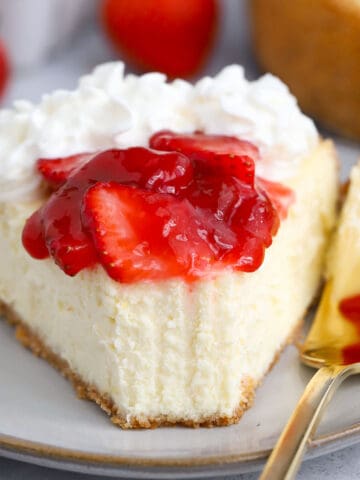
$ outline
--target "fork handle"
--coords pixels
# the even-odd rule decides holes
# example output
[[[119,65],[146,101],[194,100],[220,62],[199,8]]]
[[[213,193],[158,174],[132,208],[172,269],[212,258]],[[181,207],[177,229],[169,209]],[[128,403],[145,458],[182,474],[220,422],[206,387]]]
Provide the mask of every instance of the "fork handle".
[[[300,466],[308,441],[315,432],[323,412],[328,403],[339,386],[348,376],[360,372],[360,363],[346,366],[327,366],[320,368],[316,374],[312,377],[272,452],[260,477],[259,480],[290,480],[294,478]]]

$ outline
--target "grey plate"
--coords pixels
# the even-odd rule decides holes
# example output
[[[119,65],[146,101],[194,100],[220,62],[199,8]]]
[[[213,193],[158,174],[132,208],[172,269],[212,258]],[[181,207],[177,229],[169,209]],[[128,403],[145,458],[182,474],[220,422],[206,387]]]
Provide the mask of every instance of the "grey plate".
[[[47,364],[33,356],[14,340],[12,327],[0,322],[0,365],[6,366],[0,370],[1,397],[0,404],[0,452],[5,456],[44,465],[77,471],[140,478],[170,478],[174,476],[194,477],[250,471],[258,467],[270,450],[313,371],[300,365],[295,347],[289,347],[257,393],[254,407],[246,413],[238,425],[225,428],[204,429],[166,428],[144,431],[123,431],[113,426],[105,415],[92,403],[78,400],[69,384]],[[355,378],[345,384],[331,405],[309,455],[316,456],[356,442],[360,439],[359,413],[360,409],[360,379]]]

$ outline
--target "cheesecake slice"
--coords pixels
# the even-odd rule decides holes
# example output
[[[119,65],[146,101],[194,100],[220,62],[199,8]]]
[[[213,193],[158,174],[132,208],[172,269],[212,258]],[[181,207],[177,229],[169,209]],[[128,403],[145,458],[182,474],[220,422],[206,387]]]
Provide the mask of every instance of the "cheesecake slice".
[[[333,354],[339,364],[347,364],[360,361],[360,227],[359,223],[360,215],[360,164],[356,164],[351,171],[349,184],[338,225],[329,249],[326,274],[328,282],[326,291],[328,315],[328,320],[321,333],[325,344],[328,337],[328,348],[334,350]],[[334,331],[338,337],[336,345],[334,343]]]
[[[292,339],[318,289],[320,283],[327,240],[334,225],[338,186],[336,156],[331,142],[320,139],[312,122],[302,115],[287,88],[271,75],[248,83],[240,67],[230,66],[214,78],[205,78],[193,86],[182,81],[167,83],[162,75],[124,76],[121,64],[100,66],[93,74],[82,79],[77,91],[53,93],[36,106],[21,101],[0,116],[4,128],[0,166],[0,300],[5,316],[17,326],[17,339],[51,363],[72,381],[80,397],[94,400],[123,428],[152,427],[164,424],[205,425],[226,425],[236,422],[251,404],[255,389],[284,347]]]
[[[360,164],[356,164],[352,169],[344,203],[341,212],[337,228],[330,246],[327,262],[327,278],[333,283],[333,291],[338,302],[346,296],[352,296],[360,293],[360,226],[359,222],[360,214]]]

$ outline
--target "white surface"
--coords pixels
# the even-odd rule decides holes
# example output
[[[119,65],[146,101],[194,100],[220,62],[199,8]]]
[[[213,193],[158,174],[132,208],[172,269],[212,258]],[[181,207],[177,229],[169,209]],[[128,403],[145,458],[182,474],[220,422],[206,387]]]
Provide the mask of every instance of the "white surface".
[[[22,0],[0,1],[0,16],[1,20],[0,31],[1,37],[4,41],[9,52],[12,66],[21,67],[29,67],[44,61],[54,50],[58,50],[71,40],[80,24],[91,14],[94,6],[93,0],[39,0],[26,1]]]
[[[76,79],[79,75],[88,71],[97,63],[108,60],[113,55],[96,33],[89,33],[74,44],[70,55],[59,56],[41,70],[26,73],[16,78],[7,100],[22,97],[37,100],[41,93],[60,87],[74,88]],[[9,364],[3,360],[0,365],[6,365],[6,374],[11,370],[21,372],[21,365],[34,366],[36,370],[45,373],[39,377],[47,393],[53,400],[53,405],[60,402],[56,392],[65,390],[67,398],[75,407],[74,421],[82,421],[87,415],[94,416],[108,428],[112,428],[107,419],[99,412],[94,411],[95,407],[89,404],[83,404],[76,400],[70,387],[46,365],[36,359],[16,345],[14,339],[4,344],[10,348],[18,348],[24,363]],[[299,477],[301,479],[357,479],[360,468],[360,445],[306,463]],[[275,373],[287,363],[288,357],[284,356],[282,362],[268,378],[257,398],[256,409],[265,407],[265,421],[271,421],[271,416],[266,408],[266,403],[271,403],[281,415],[279,423],[284,422],[291,408],[289,403],[286,410],[281,407],[280,400],[290,395],[294,402],[311,371],[299,366],[296,361],[296,381],[302,380],[295,389],[290,387],[284,376]],[[358,380],[354,379],[336,397],[327,417],[328,423],[322,427],[323,434],[326,428],[331,429],[340,425],[346,425],[359,419],[357,413],[360,409],[360,385]],[[0,460],[0,479],[55,480],[63,479],[74,480],[86,480],[91,477],[54,471],[7,460]],[[213,439],[216,432],[223,431],[229,436],[228,444],[235,449],[239,442],[238,429],[244,429],[251,424],[254,431],[265,426],[257,426],[249,411],[239,426],[220,430],[198,430],[194,431],[184,430],[184,444],[186,436],[198,436],[200,447],[205,437]],[[246,62],[248,54],[246,49],[239,51],[234,37],[231,48],[226,48],[226,37],[222,42],[215,58],[209,67],[209,71],[214,72],[222,65],[232,62]],[[349,142],[342,142],[341,152],[347,152],[348,163],[358,155]],[[237,15],[232,15],[226,31],[230,37],[238,26]],[[269,390],[277,392],[277,398],[271,400],[266,394]],[[252,474],[236,478],[250,480],[254,480],[257,476]],[[39,405],[37,410],[45,416],[50,413],[44,414],[43,405]],[[1,329],[5,329],[10,336],[9,328],[1,325]],[[25,375],[31,385],[32,381],[30,375]],[[291,372],[286,365],[284,374]],[[152,444],[146,445],[151,453]],[[255,72],[250,64],[250,74]],[[0,352],[4,352],[4,347],[0,347]],[[234,7],[237,0],[231,1]],[[275,388],[270,385],[275,381]],[[51,435],[57,435],[55,430]]]

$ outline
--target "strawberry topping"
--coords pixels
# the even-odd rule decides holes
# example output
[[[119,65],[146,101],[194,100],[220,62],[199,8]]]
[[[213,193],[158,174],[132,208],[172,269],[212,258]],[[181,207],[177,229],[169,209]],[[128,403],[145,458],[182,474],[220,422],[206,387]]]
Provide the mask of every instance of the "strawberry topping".
[[[255,166],[254,161],[259,160],[259,152],[257,148],[249,142],[238,139],[234,137],[218,135],[206,135],[201,133],[189,134],[178,134],[167,131],[161,131],[152,136],[150,140],[150,147],[159,150],[181,152],[197,163],[197,167],[202,173],[227,176],[233,176],[246,183],[253,184],[255,175]]]
[[[285,219],[287,215],[288,211],[290,207],[295,201],[295,194],[291,189],[280,183],[266,180],[257,176],[257,186],[264,190],[272,202],[278,213],[281,219]]]
[[[356,296],[349,297],[341,300],[339,304],[339,309],[342,315],[356,326],[360,334],[360,295],[354,295]]]
[[[44,205],[29,218],[23,232],[23,245],[34,258],[42,259],[50,255],[64,272],[71,276],[100,262],[111,277],[117,281],[128,283],[144,280],[158,280],[180,276],[190,281],[227,269],[250,272],[260,267],[266,249],[270,245],[279,225],[278,209],[282,217],[290,203],[290,191],[281,185],[255,179],[255,160],[259,159],[258,149],[251,144],[232,137],[199,134],[179,135],[161,131],[150,139],[150,149],[139,147],[120,150],[108,150],[100,153],[76,155],[62,159],[38,161],[38,168],[44,178],[55,190]]]
[[[186,275],[188,271],[196,269],[203,270],[213,261],[214,255],[208,243],[198,235],[198,230],[202,227],[191,204],[185,199],[179,200],[172,195],[146,191],[116,183],[98,183],[89,189],[84,197],[83,210],[83,219],[90,232],[102,264],[112,278],[124,282],[131,282],[143,279],[161,279],[174,276]]]
[[[72,173],[86,163],[94,154],[85,153],[81,154],[78,154],[67,157],[52,159],[39,159],[37,163],[37,168],[38,170],[49,185],[54,189],[56,189],[65,183],[71,173]]]
[[[41,209],[34,212],[31,217],[27,220],[22,233],[22,241],[25,248],[30,254],[33,258],[40,259],[48,258],[49,254],[43,235],[42,226],[42,211]]]
[[[347,320],[356,328],[358,339],[358,341],[347,345],[343,347],[342,352],[342,359],[344,364],[349,364],[354,363],[360,361],[360,295],[355,295],[350,297],[345,298],[340,301],[338,307],[340,312],[344,317]]]

